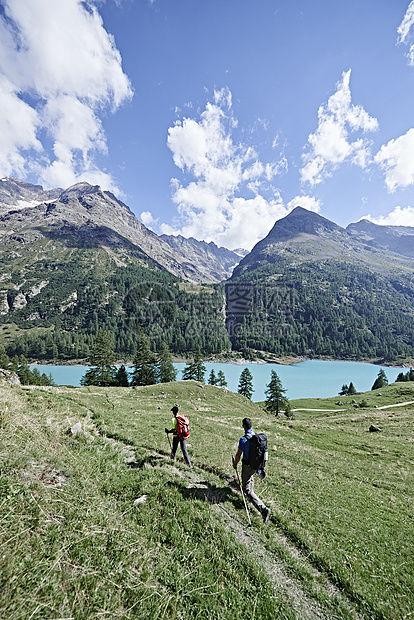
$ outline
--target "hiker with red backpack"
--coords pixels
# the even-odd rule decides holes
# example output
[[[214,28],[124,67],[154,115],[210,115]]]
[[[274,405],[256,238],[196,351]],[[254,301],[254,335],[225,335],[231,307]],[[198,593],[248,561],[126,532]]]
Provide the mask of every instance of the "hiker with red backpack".
[[[179,409],[177,405],[174,405],[171,410],[174,416],[172,423],[173,426],[171,430],[165,429],[166,434],[172,433],[174,435],[173,439],[171,455],[173,461],[175,458],[178,445],[179,443],[186,463],[190,468],[192,465],[187,452],[186,441],[190,434],[189,419],[183,414],[178,414]]]
[[[240,438],[236,455],[233,460],[233,466],[237,471],[237,465],[242,455],[242,489],[246,495],[262,515],[263,521],[266,525],[270,516],[270,508],[266,507],[265,505],[254,492],[254,474],[257,472],[263,479],[265,474],[264,469],[267,458],[267,440],[266,435],[262,434],[256,435],[252,428],[252,423],[251,419],[247,417],[243,419],[242,424],[245,432],[244,436]]]

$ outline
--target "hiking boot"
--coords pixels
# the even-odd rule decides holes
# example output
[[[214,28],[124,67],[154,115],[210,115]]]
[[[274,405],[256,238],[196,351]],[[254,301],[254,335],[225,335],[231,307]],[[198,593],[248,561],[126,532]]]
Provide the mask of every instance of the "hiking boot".
[[[267,524],[269,520],[271,511],[270,508],[265,508],[262,514],[264,524]]]

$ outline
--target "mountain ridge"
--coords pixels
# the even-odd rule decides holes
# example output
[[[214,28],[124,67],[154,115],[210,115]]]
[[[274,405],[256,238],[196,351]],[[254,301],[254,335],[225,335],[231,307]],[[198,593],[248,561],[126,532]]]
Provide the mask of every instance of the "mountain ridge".
[[[344,228],[316,213],[308,211],[301,207],[297,207],[285,217],[277,221],[266,237],[257,243],[248,255],[243,258],[235,269],[232,278],[238,278],[269,263],[282,263],[294,261],[299,263],[336,258],[343,260],[364,264],[375,270],[389,271],[393,266],[397,270],[401,268],[410,269],[412,265],[412,256],[399,246],[398,239],[410,239],[414,242],[414,228],[412,228],[412,236],[406,233],[411,229],[405,226],[405,234],[396,236],[397,241],[393,244],[386,242],[391,234],[387,233],[382,237],[378,226],[374,224],[369,237],[361,232],[362,227],[356,223]]]
[[[217,284],[232,268],[241,256],[214,244],[181,237],[159,237],[140,222],[126,205],[98,186],[81,183],[55,193],[45,194],[43,188],[2,179],[0,183],[0,194],[6,197],[0,207],[0,341],[7,342],[11,353],[42,359],[84,359],[98,329],[108,329],[116,337],[118,356],[132,355],[141,333],[148,333],[153,347],[158,348],[163,339],[178,354],[200,349],[214,355],[232,349],[251,359],[265,351],[276,357],[334,357],[342,359],[381,359],[387,362],[414,357],[414,259],[404,253],[405,245],[412,239],[411,228],[381,229],[363,222],[344,228],[318,214],[299,207],[274,224],[268,235],[243,257],[223,286]],[[36,204],[36,194],[43,199]]]
[[[70,243],[95,244],[120,247],[124,245],[127,249],[132,250],[143,259],[175,275],[194,282],[217,282],[231,275],[228,270],[236,264],[240,257],[225,248],[216,248],[213,252],[209,245],[195,240],[186,242],[186,253],[181,252],[184,243],[169,242],[144,226],[136,217],[127,205],[120,201],[111,193],[103,190],[97,185],[92,185],[86,182],[78,183],[64,190],[59,189],[44,191],[41,185],[36,186],[11,178],[5,178],[0,180],[0,239],[7,242],[7,229],[11,227],[21,243],[38,238],[43,234],[57,237]]]

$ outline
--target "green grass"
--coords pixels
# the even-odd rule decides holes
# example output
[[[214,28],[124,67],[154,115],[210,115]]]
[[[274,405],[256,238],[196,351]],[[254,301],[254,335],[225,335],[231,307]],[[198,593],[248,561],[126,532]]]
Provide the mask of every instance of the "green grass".
[[[4,345],[8,344],[20,336],[25,335],[42,335],[46,333],[51,330],[51,328],[35,327],[26,329],[22,329],[18,327],[15,323],[6,323],[0,325],[0,344]]]
[[[324,618],[408,618],[414,608],[414,540],[413,517],[414,441],[413,405],[384,409],[378,407],[414,400],[413,383],[395,384],[375,392],[349,397],[292,401],[293,409],[325,409],[321,411],[297,411],[295,420],[278,419],[239,395],[192,381],[138,388],[33,388],[0,386],[0,617],[11,619],[42,618],[229,618],[240,617],[252,619],[317,617]],[[265,527],[254,509],[250,510],[253,526],[249,531],[241,497],[234,489],[231,454],[236,452],[243,416],[253,418],[255,428],[268,434],[270,456],[265,480],[256,482],[257,493],[272,509],[271,522]],[[179,453],[175,466],[168,459],[169,445],[163,427],[170,427],[171,407],[177,401],[190,419],[192,431],[187,447],[195,469],[187,470]],[[78,420],[90,435],[71,437],[65,431]],[[381,433],[369,433],[371,423],[381,427]],[[363,398],[370,404],[365,408],[353,408]],[[147,494],[147,501],[134,506],[135,499]]]

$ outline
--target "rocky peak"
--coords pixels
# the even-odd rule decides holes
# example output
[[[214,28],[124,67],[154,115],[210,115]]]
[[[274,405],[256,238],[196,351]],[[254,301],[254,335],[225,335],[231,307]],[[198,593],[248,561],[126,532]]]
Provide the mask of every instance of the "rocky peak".
[[[224,280],[231,276],[234,268],[239,262],[241,257],[240,255],[224,247],[219,247],[213,242],[207,242],[198,240],[192,237],[186,238],[180,235],[161,235],[161,238],[167,243],[176,251],[186,257],[187,261],[193,265],[203,276],[205,282],[216,282]]]
[[[32,206],[39,203],[57,199],[62,191],[60,188],[48,190],[44,190],[41,185],[34,185],[20,180],[13,177],[5,177],[0,180],[0,213],[4,213],[11,209],[22,209],[28,206]]]
[[[392,251],[392,252],[413,258],[414,256],[414,227],[404,226],[395,226],[379,225],[365,219],[359,221],[348,225],[346,231],[354,238],[372,245],[377,245]]]
[[[71,200],[79,200],[80,198],[90,194],[102,193],[101,187],[98,185],[92,185],[86,182],[80,182],[76,184],[61,192],[59,198],[62,203],[67,203]]]
[[[313,235],[319,235],[325,232],[344,231],[341,227],[327,219],[314,212],[310,211],[299,206],[294,209],[285,217],[277,221],[267,236],[264,241],[285,241],[293,238],[302,233]]]

